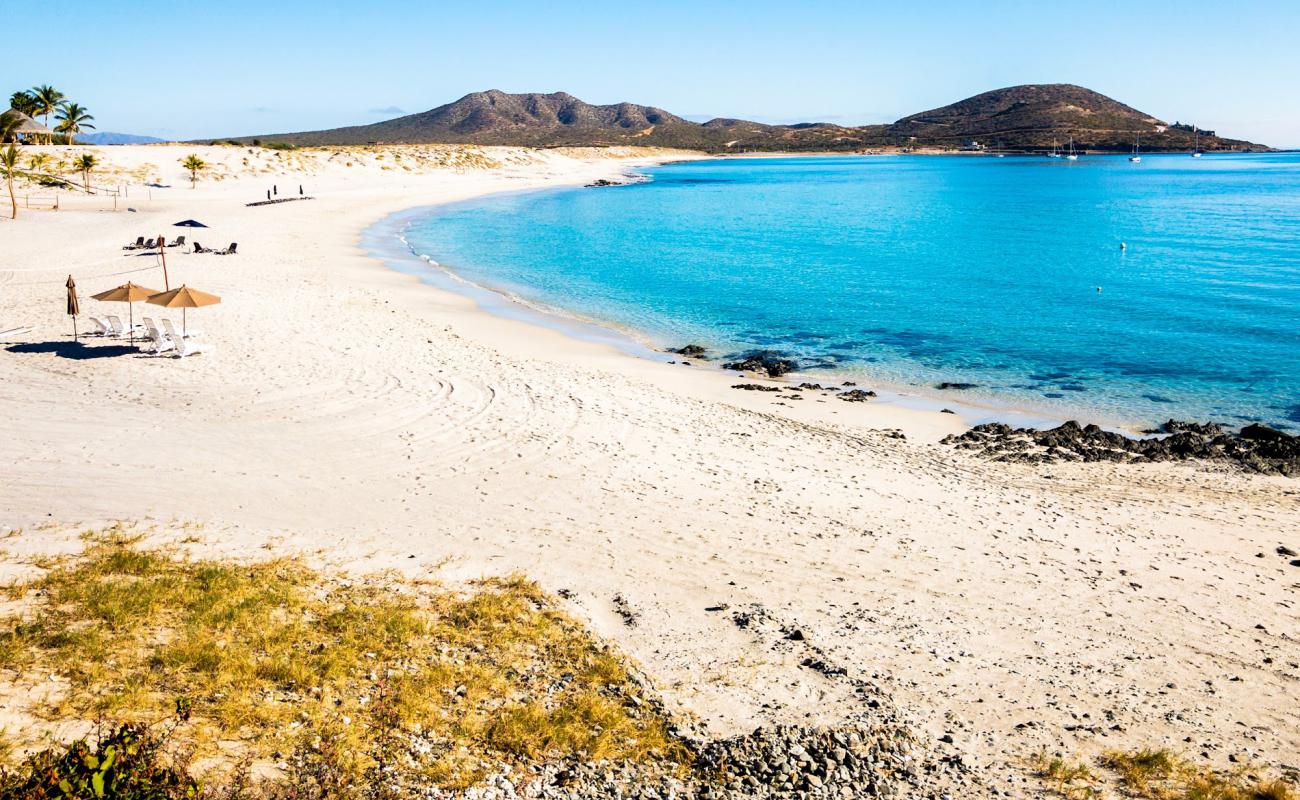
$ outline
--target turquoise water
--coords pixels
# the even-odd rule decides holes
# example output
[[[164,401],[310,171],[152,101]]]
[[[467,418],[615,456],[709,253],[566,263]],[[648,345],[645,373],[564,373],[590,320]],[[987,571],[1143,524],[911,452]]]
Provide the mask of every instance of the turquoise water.
[[[655,167],[646,182],[613,188],[556,190],[498,196],[433,211],[410,224],[404,234],[412,248],[469,281],[542,305],[640,332],[662,346],[699,342],[725,354],[759,348],[790,352],[812,371],[925,388],[941,381],[979,384],[968,396],[984,402],[1112,421],[1151,422],[1173,417],[1300,426],[1300,154],[1145,156],[1140,165],[1121,157],[1085,157],[1074,163],[1035,157],[831,157],[700,161]]]

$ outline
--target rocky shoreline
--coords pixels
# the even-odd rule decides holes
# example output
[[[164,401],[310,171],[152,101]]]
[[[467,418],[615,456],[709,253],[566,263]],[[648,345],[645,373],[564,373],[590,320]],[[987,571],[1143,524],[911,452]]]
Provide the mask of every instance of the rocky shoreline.
[[[1072,420],[1052,429],[1016,428],[1000,423],[981,424],[962,434],[945,437],[941,442],[994,461],[1039,464],[1070,461],[1087,462],[1139,463],[1191,461],[1232,465],[1249,472],[1300,477],[1300,438],[1259,424],[1248,425],[1235,433],[1215,423],[1183,422],[1171,419],[1158,429],[1146,431],[1152,438],[1135,439],[1091,425],[1083,426]]]

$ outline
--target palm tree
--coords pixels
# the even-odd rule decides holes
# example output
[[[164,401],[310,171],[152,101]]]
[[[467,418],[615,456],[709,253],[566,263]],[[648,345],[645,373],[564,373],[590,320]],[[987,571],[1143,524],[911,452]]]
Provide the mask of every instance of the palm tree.
[[[197,173],[205,169],[208,165],[200,157],[195,154],[190,154],[181,161],[182,166],[189,171],[191,175],[192,189],[196,187]]]
[[[40,106],[31,93],[24,91],[17,91],[12,94],[9,103],[10,107],[14,110],[30,116],[34,116],[40,113]]]
[[[75,144],[75,135],[85,129],[94,130],[95,126],[88,123],[95,118],[89,114],[85,108],[76,103],[68,102],[59,106],[56,118],[60,121],[56,130],[67,135],[69,144]]]
[[[15,132],[20,123],[20,117],[7,111],[0,114],[0,143],[4,143],[15,136]]]
[[[37,173],[48,172],[49,160],[48,153],[33,153],[28,156],[28,162],[29,170],[33,173]]]
[[[29,92],[36,105],[36,112],[43,115],[45,125],[49,128],[49,115],[61,106],[67,98],[63,93],[48,85],[36,86]]]
[[[16,196],[14,188],[14,180],[17,170],[19,158],[18,148],[12,144],[7,148],[0,151],[0,170],[5,176],[11,200],[12,218],[17,219],[17,209]]]
[[[92,154],[81,154],[73,164],[83,176],[83,180],[86,192],[90,193],[90,173],[98,163],[97,158]]]

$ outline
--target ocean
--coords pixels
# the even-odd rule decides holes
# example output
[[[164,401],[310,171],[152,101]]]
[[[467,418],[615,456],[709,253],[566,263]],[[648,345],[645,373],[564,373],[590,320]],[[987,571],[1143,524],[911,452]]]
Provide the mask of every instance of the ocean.
[[[703,160],[646,169],[645,180],[630,185],[506,194],[430,210],[407,223],[403,234],[411,249],[465,280],[535,305],[628,331],[663,348],[698,342],[718,357],[761,349],[789,354],[812,376],[935,392],[938,382],[975,384],[953,399],[1117,424],[1151,424],[1171,417],[1300,428],[1300,154],[1209,154],[1197,160],[1185,155],[1145,155],[1139,165],[1122,156],[1083,156],[1076,162],[1035,157],[841,156]]]

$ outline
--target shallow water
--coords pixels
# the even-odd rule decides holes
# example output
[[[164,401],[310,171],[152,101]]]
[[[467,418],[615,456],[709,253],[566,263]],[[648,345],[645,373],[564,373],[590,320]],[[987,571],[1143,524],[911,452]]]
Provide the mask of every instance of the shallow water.
[[[1075,163],[1035,157],[835,157],[716,160],[668,165],[647,171],[651,180],[626,186],[504,195],[432,210],[404,231],[410,246],[466,279],[540,304],[638,331],[665,345],[698,342],[724,353],[765,347],[795,354],[811,369],[927,387],[941,381],[975,383],[969,399],[1100,419],[1150,422],[1174,416],[1300,425],[1300,155],[1146,155],[1140,165],[1121,157],[1084,157]]]

